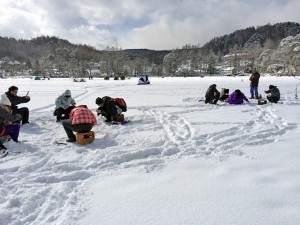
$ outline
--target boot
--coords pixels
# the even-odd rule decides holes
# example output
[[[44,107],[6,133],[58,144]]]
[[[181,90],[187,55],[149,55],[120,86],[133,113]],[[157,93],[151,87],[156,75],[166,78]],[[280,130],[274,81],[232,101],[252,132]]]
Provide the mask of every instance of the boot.
[[[0,150],[7,150],[7,149],[2,143],[1,141],[0,143]]]

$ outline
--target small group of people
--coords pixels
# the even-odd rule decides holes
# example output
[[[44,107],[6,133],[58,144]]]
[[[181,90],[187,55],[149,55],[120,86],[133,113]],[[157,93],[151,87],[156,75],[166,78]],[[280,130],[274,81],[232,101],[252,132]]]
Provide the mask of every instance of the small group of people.
[[[66,90],[56,99],[55,103],[56,107],[54,113],[56,117],[56,122],[62,121],[62,124],[66,133],[68,137],[67,142],[76,142],[76,135],[72,132],[77,132],[82,133],[90,131],[97,122],[96,118],[93,112],[86,107],[88,106],[84,105],[76,106],[76,101],[72,98],[70,90]],[[125,110],[118,104],[117,99],[112,98],[108,96],[101,97],[103,98],[98,97],[95,102],[98,106],[97,111],[97,116],[101,115],[107,119],[103,122],[106,122],[116,121],[118,116]]]
[[[96,118],[92,111],[88,109],[86,105],[81,105],[77,106],[75,101],[72,97],[71,92],[68,88],[67,90],[63,92],[60,96],[56,98],[55,103],[55,109],[53,115],[56,116],[56,122],[62,121],[62,124],[66,133],[68,137],[67,142],[76,142],[76,135],[72,132],[86,132],[90,131],[97,122]]]
[[[82,133],[90,131],[95,124],[97,124],[97,120],[93,112],[84,105],[76,106],[76,102],[72,97],[70,90],[65,90],[55,101],[55,109],[53,114],[56,116],[56,123],[61,121],[68,138],[66,142],[76,142],[76,135],[72,132],[77,132]],[[27,95],[21,97],[17,95],[19,89],[15,86],[11,86],[5,94],[1,95],[0,110],[0,137],[2,136],[9,135],[13,141],[18,142],[18,140],[20,129],[20,124],[24,124],[29,123],[29,111],[27,107],[18,108],[18,104],[29,102],[31,98]],[[107,96],[101,97],[103,98],[98,97],[95,102],[98,106],[96,111],[97,115],[101,115],[106,118],[105,122],[116,121],[118,116],[125,110],[118,104],[118,100]],[[6,148],[0,141],[0,149],[6,150]]]
[[[26,103],[30,101],[30,96],[26,95],[27,96],[18,96],[18,87],[14,86],[10,86],[8,91],[1,95],[0,104],[0,137],[8,135],[15,143],[19,142],[18,137],[19,137],[20,127],[21,123],[23,125],[29,123],[29,110],[27,107],[23,107],[19,108],[18,105],[22,103]],[[1,141],[0,144],[0,155],[5,154],[6,148]]]
[[[234,91],[229,95],[229,89],[223,88],[222,87],[221,92],[218,91],[216,87],[218,86],[215,84],[211,84],[213,85],[210,85],[205,95],[205,103],[216,104],[219,100],[228,102],[230,104],[241,104],[245,101],[247,102],[249,101],[245,95],[238,89]]]
[[[250,102],[247,98],[244,93],[242,93],[238,88],[229,95],[229,89],[223,88],[222,88],[220,92],[216,89],[216,84],[211,84],[213,85],[210,85],[205,95],[205,103],[216,104],[219,100],[222,101],[226,101],[230,104],[243,104],[245,100],[245,102]],[[258,99],[262,97],[258,94],[258,87],[260,76],[260,74],[254,69],[249,79],[250,81],[250,92],[251,96],[250,99]],[[269,102],[276,103],[280,100],[280,92],[277,86],[273,85],[269,85],[269,89],[264,92],[267,94],[267,98]]]
[[[245,100],[245,102],[249,102],[248,98],[246,97],[244,93],[237,89],[230,94],[229,93],[229,89],[223,88],[222,88],[220,93],[216,88],[216,84],[212,84],[208,89],[205,96],[205,103],[216,104],[219,100],[228,102],[230,104],[243,104]],[[271,85],[270,85],[268,90],[265,91],[266,94],[268,94],[267,97],[268,101],[273,103],[277,103],[280,99],[280,92],[277,86]],[[259,98],[258,94],[257,96],[257,100]]]

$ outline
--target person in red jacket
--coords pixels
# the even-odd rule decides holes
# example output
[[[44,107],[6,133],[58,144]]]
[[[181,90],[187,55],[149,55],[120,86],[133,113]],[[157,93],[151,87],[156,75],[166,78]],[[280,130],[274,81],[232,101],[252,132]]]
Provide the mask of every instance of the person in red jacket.
[[[95,116],[92,111],[88,109],[86,105],[81,105],[71,110],[69,117],[69,119],[65,120],[63,120],[62,124],[68,137],[67,142],[76,142],[76,137],[73,132],[78,132],[82,133],[87,132],[91,130],[93,126],[97,124],[97,121]]]

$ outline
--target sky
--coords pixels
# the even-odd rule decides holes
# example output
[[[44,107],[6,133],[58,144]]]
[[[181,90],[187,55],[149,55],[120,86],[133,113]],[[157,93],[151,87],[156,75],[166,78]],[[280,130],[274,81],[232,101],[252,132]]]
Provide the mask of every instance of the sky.
[[[29,89],[30,102],[18,105],[30,109],[30,123],[21,126],[19,139],[20,143],[8,142],[4,143],[10,153],[4,158],[0,158],[0,225],[154,225],[296,225],[300,225],[300,116],[300,101],[294,97],[300,90],[300,77],[281,77],[265,75],[260,78],[258,91],[266,99],[264,91],[272,84],[278,86],[281,96],[279,103],[268,103],[260,106],[254,98],[241,105],[232,105],[219,101],[217,105],[204,104],[203,99],[209,85],[215,83],[218,89],[225,87],[232,91],[239,88],[246,96],[250,95],[248,77],[168,77],[162,78],[150,77],[151,85],[137,85],[139,77],[123,80],[105,80],[98,78],[75,83],[70,78],[55,78],[43,80],[35,80],[27,78],[1,79],[0,86],[2,94],[12,85],[18,86],[18,95],[23,96]],[[96,114],[95,99],[100,96],[123,97],[127,103],[128,109],[124,114],[129,123],[122,125],[113,125],[103,122],[104,117],[97,117],[97,124],[93,128],[95,139],[90,145],[80,145],[76,143],[56,144],[55,141],[66,143],[67,136],[61,123],[57,123],[54,115],[55,99],[69,88],[78,106],[84,104]]]
[[[123,1],[117,0],[0,0],[0,37],[12,37],[18,39],[29,39],[43,35],[54,36],[67,40],[75,44],[86,44],[100,50],[108,47],[116,47],[124,49],[135,49],[144,48],[156,50],[169,50],[182,47],[187,44],[202,46],[213,38],[228,34],[240,29],[244,29],[251,26],[259,26],[281,22],[300,22],[300,16],[298,12],[300,7],[300,1],[296,0],[188,0],[129,0]]]

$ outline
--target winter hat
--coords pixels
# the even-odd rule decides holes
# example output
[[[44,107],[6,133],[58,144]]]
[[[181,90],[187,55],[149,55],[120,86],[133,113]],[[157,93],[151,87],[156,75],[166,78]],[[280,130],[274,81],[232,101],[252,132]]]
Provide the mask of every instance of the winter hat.
[[[98,105],[102,104],[103,103],[103,99],[99,97],[97,98],[95,103]]]
[[[11,103],[6,94],[2,94],[1,97],[1,103],[5,105],[11,106]]]
[[[271,85],[270,84],[269,89],[272,89],[276,87],[277,86]]]

